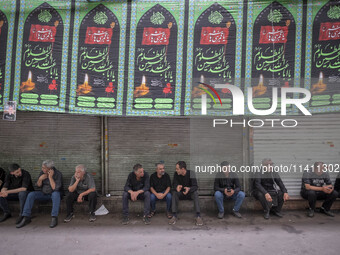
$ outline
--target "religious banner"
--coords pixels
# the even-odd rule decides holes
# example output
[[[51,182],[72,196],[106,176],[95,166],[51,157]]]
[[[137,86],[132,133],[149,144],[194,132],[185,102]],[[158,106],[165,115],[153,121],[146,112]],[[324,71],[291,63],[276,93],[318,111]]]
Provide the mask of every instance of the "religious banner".
[[[8,100],[11,82],[11,76],[12,50],[11,50],[13,43],[13,37],[7,35],[12,35],[14,28],[14,23],[16,7],[15,1],[8,1],[0,0],[0,112],[3,108],[4,102]]]
[[[70,100],[69,108],[70,112],[90,114],[117,115],[122,115],[122,105],[124,86],[125,41],[127,5],[126,1],[117,1],[114,5],[108,2],[98,3],[89,3],[85,1],[80,1],[76,3],[75,21],[72,60],[72,66]]]
[[[263,2],[260,4],[254,1],[249,1],[248,6],[248,10],[251,14],[248,18],[247,44],[246,79],[246,88],[251,87],[253,107],[258,110],[265,110],[272,108],[273,88],[278,88],[278,99],[277,112],[279,112],[281,107],[281,99],[280,88],[300,87],[300,76],[302,32],[302,0],[298,1],[293,5],[291,0],[284,1]],[[289,105],[287,108],[287,113],[294,113],[296,109]],[[293,98],[293,95],[288,95],[288,98]],[[245,94],[249,95],[246,89]]]
[[[71,3],[53,1],[48,3],[41,1],[26,1],[22,0],[20,3],[20,11],[18,32],[17,45],[15,89],[13,99],[17,101],[19,110],[47,111],[52,112],[65,112],[66,103],[67,77],[68,45],[69,39],[70,13]]]
[[[185,1],[182,0],[174,2],[149,0],[151,1],[134,1],[132,4],[132,16],[130,32],[130,48],[129,71],[128,87],[127,106],[126,115],[180,115],[180,110],[182,79],[182,59]]]
[[[241,69],[242,47],[243,19],[243,2],[234,2],[232,8],[229,3],[212,1],[206,1],[198,3],[197,1],[190,1],[189,16],[189,27],[194,28],[189,30],[188,40],[187,71],[187,83],[185,101],[185,115],[200,115],[202,106],[202,96],[208,95],[206,101],[207,115],[221,115],[230,114],[232,106],[232,95],[228,89],[223,89],[215,88],[215,85],[232,85],[241,86]]]
[[[323,2],[317,1],[309,1],[307,12],[307,39],[306,52],[311,54],[306,54],[305,83],[305,87],[311,91],[312,97],[309,103],[311,113],[312,112],[332,112],[340,110],[340,25],[340,2],[336,1]]]

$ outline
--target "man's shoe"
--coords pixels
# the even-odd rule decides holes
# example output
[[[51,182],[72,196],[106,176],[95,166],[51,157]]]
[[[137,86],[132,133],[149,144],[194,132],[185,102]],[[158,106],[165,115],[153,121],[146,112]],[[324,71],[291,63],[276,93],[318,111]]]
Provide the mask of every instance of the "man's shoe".
[[[314,217],[314,210],[310,208],[309,209],[307,215],[309,217]]]
[[[49,226],[51,228],[53,228],[57,226],[58,224],[58,217],[54,217],[54,215],[51,220],[51,222]]]
[[[16,225],[16,228],[21,228],[30,223],[31,222],[31,218],[29,217],[24,216],[20,223]]]
[[[177,220],[177,217],[173,216],[169,221],[169,225],[173,225],[176,224]]]
[[[75,216],[74,213],[69,213],[71,214],[68,214],[66,218],[64,220],[65,223],[67,223],[71,221]]]
[[[21,215],[17,218],[16,223],[17,224],[19,224],[22,220],[24,216],[21,216]]]
[[[143,222],[146,224],[144,225],[149,225],[151,222],[150,218],[146,215],[143,216]]]
[[[331,217],[335,217],[335,216],[332,212],[325,210],[322,206],[320,209],[320,212],[326,214],[326,215]]]
[[[275,210],[273,210],[272,213],[278,217],[282,218],[283,216],[283,214],[282,213]]]
[[[242,215],[237,211],[232,210],[232,215],[233,215],[238,218],[242,218]]]
[[[168,219],[171,219],[173,215],[172,214],[171,212],[167,212],[166,215]]]
[[[91,213],[89,218],[89,222],[94,222],[96,219],[95,213]]]
[[[129,217],[127,216],[123,216],[122,224],[125,225],[129,224]]]
[[[268,220],[270,217],[269,213],[271,212],[267,211],[264,213],[264,219]]]
[[[3,217],[0,218],[0,222],[4,222],[6,220],[11,217],[11,214],[9,213],[4,213]]]
[[[198,226],[202,226],[203,225],[203,221],[201,217],[199,216],[197,216],[196,219],[196,223],[194,223]]]
[[[223,219],[224,217],[224,212],[219,212],[217,216],[218,219]]]

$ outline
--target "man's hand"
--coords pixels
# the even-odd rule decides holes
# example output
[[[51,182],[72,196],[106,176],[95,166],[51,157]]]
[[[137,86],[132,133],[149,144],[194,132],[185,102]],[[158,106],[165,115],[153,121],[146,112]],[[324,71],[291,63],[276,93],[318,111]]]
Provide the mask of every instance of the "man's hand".
[[[84,195],[80,194],[77,199],[77,202],[82,203],[83,201],[83,196]]]
[[[268,202],[272,202],[272,198],[268,192],[267,194],[266,192],[265,197]]]
[[[131,199],[132,201],[136,201],[139,194],[137,193],[139,192],[131,192]]]
[[[283,199],[285,200],[283,201],[286,201],[290,199],[289,195],[287,194],[289,193],[284,193]]]
[[[189,193],[190,189],[189,187],[184,187],[185,192],[184,190],[183,194],[186,195]]]
[[[77,182],[81,181],[80,180],[80,176],[79,178],[77,175],[74,175],[76,183]]]
[[[176,188],[176,191],[179,192],[182,190],[183,186],[182,185],[178,185]]]
[[[6,191],[2,191],[4,192],[0,192],[0,197],[7,197],[8,196],[8,192]]]
[[[157,199],[162,200],[164,198],[164,194],[162,193],[157,193],[156,195]]]
[[[323,192],[327,194],[328,194],[332,193],[334,188],[333,187],[332,185],[329,185],[321,187],[323,188]]]
[[[42,181],[48,178],[48,174],[42,174],[39,178],[40,181]]]
[[[54,174],[54,170],[52,169],[50,169],[48,173],[48,177],[51,178],[52,178]]]

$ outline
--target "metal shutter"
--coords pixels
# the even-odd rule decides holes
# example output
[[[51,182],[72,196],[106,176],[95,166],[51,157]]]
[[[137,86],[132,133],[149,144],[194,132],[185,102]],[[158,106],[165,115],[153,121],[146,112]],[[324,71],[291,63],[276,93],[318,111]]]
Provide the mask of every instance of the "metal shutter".
[[[151,175],[155,170],[155,163],[161,160],[165,161],[165,168],[172,180],[175,169],[175,164],[180,160],[186,161],[189,169],[190,155],[190,145],[191,141],[190,132],[191,119],[187,118],[157,118],[135,117],[113,118],[108,118],[109,154],[109,190],[112,195],[121,195],[128,175],[132,170],[133,165],[137,163],[141,163],[146,171]],[[218,133],[214,134],[214,139],[219,142],[215,149],[223,152],[227,160],[237,164],[242,164],[242,127],[230,129],[222,134]],[[200,195],[212,194],[213,188],[213,179],[198,178]],[[205,131],[205,127],[201,121],[199,130],[202,139],[210,139],[210,133]],[[191,145],[196,147],[196,144]]]
[[[94,177],[98,192],[101,190],[100,140],[100,117],[85,116],[36,112],[18,112],[17,117],[17,121],[13,122],[0,120],[0,166],[6,168],[11,163],[16,162],[24,169],[28,170],[31,174],[33,182],[36,182],[39,173],[41,169],[41,165],[44,160],[49,159],[54,161],[57,169],[63,173],[64,185],[64,189],[67,189],[75,168],[76,164],[83,164],[87,167],[87,171]]]
[[[282,164],[285,165],[312,165],[316,161],[322,161],[326,164],[340,164],[340,114],[328,114],[324,115],[318,115],[299,117],[290,116],[289,119],[296,119],[299,125],[295,128],[269,127],[253,128],[254,140],[254,164],[260,165],[263,158],[271,158],[276,165]],[[290,195],[299,195],[301,186],[301,181],[302,173],[299,172],[295,174],[285,174],[281,175],[284,183],[287,188]],[[330,175],[333,182],[338,174],[333,172]]]

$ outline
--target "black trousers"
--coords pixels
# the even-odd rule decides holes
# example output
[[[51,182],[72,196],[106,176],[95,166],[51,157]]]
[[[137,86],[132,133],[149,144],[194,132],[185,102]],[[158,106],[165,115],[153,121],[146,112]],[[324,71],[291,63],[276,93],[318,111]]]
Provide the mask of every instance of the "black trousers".
[[[147,217],[150,213],[150,193],[149,191],[145,191],[137,196],[137,200],[144,200],[144,211],[143,215]],[[123,200],[122,198],[123,206],[123,214],[124,216],[128,216],[129,212],[129,199],[131,199],[131,194],[125,191],[123,193]]]
[[[315,205],[317,200],[325,200],[322,206],[326,211],[329,211],[333,203],[336,199],[338,196],[338,192],[334,190],[333,191],[332,193],[328,194],[325,193],[321,191],[307,190],[302,190],[300,194],[304,199],[308,200],[309,204],[309,207],[314,210],[315,209]]]
[[[70,215],[68,214],[73,213],[73,203],[78,200],[77,199],[79,195],[80,194],[76,191],[73,192],[68,194],[66,198],[67,211],[67,215]],[[96,192],[92,192],[85,196],[84,195],[84,200],[89,201],[89,211],[90,213],[94,213],[96,208],[97,202],[97,194]]]
[[[178,209],[179,200],[193,200],[194,202],[195,213],[200,213],[200,209],[198,191],[190,192],[186,195],[182,194],[184,193],[182,192],[173,191],[172,196],[172,211],[173,213],[177,213]]]
[[[277,212],[280,212],[282,208],[284,201],[283,197],[283,193],[280,189],[278,192],[278,205],[275,207],[270,208],[264,194],[261,191],[257,190],[254,193],[254,197],[258,200],[259,200],[265,212],[267,212],[271,209]]]

